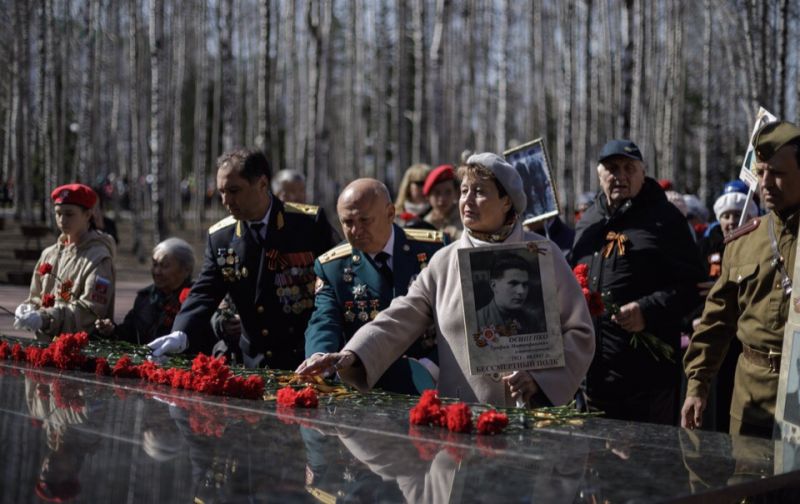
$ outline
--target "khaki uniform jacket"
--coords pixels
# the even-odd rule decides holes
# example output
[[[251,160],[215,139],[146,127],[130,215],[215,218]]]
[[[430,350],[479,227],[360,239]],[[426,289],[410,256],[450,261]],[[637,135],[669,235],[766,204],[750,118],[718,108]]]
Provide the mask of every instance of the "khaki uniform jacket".
[[[115,253],[115,244],[112,237],[92,229],[77,246],[73,244],[65,244],[65,236],[61,235],[55,244],[45,249],[36,265],[30,288],[30,293],[25,302],[36,306],[52,320],[45,330],[37,331],[37,339],[49,339],[62,333],[89,331],[94,328],[94,321],[99,318],[113,318],[113,312],[115,296],[115,271],[113,260]],[[41,308],[44,294],[52,294],[56,297],[54,306],[47,308]],[[39,268],[44,262],[52,265],[52,272],[43,276],[38,273]],[[62,284],[72,282],[72,287],[68,289]]]
[[[436,330],[440,370],[438,388],[441,396],[457,398],[463,401],[486,403],[503,407],[513,407],[514,403],[501,380],[490,376],[473,376],[469,374],[469,364],[459,270],[457,259],[457,249],[475,246],[466,232],[460,240],[438,251],[411,286],[407,295],[395,299],[389,308],[381,312],[373,322],[361,328],[343,348],[357,353],[364,367],[349,368],[339,372],[343,380],[361,389],[371,388],[395,359],[433,323]],[[548,399],[557,406],[571,401],[593,358],[595,342],[591,318],[579,285],[557,246],[548,241],[554,264],[556,292],[547,294],[558,296],[566,367],[533,371],[532,375]],[[523,231],[518,223],[505,243],[511,243],[545,239],[537,234]]]
[[[688,381],[687,395],[707,398],[712,381],[725,357],[731,340],[734,335],[744,344],[764,352],[781,352],[784,328],[791,298],[782,289],[780,272],[771,264],[773,257],[769,234],[769,215],[772,215],[779,253],[785,258],[785,267],[790,277],[794,270],[799,211],[783,218],[774,213],[764,216],[756,229],[728,244],[723,257],[721,275],[708,294],[700,324],[694,332],[683,361]],[[749,424],[768,427],[773,424],[779,374],[750,361],[742,354],[738,359],[731,409],[731,417]]]

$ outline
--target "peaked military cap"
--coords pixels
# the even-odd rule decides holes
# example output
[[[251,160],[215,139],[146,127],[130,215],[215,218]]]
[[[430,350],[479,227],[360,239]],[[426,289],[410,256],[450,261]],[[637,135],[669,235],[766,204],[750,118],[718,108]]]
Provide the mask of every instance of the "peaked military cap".
[[[753,142],[758,159],[762,161],[767,161],[772,158],[779,149],[797,139],[800,138],[800,128],[791,123],[784,121],[770,122],[761,127],[757,132]]]

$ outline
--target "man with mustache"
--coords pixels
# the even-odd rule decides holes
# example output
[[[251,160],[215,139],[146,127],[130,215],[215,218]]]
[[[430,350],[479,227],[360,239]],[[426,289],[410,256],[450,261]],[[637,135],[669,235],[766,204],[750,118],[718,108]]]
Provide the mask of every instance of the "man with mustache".
[[[800,208],[800,128],[790,123],[781,121],[766,124],[757,131],[753,141],[757,161],[755,169],[763,205],[770,212],[758,219],[752,219],[729,235],[719,278],[709,292],[701,320],[694,333],[684,359],[687,381],[687,396],[683,406],[681,423],[684,428],[702,427],[702,418],[711,384],[727,353],[730,342],[735,335],[742,343],[743,351],[737,362],[731,406],[730,433],[770,438],[773,432],[775,410],[785,326],[792,298],[797,296],[797,288],[792,287]]]
[[[671,424],[678,422],[680,375],[679,353],[681,321],[700,302],[696,285],[705,279],[705,273],[695,244],[683,215],[667,198],[664,191],[654,179],[646,176],[643,158],[640,149],[631,140],[612,140],[602,148],[597,169],[601,189],[578,223],[571,258],[572,265],[585,264],[589,267],[588,290],[606,295],[605,313],[595,318],[596,352],[585,382],[586,399],[590,408],[604,411],[607,417],[624,420]]]
[[[535,276],[531,275],[527,261],[513,252],[499,254],[490,272],[490,285],[493,295],[492,301],[477,311],[478,329],[482,331],[492,326],[500,335],[509,335],[539,333],[546,332],[546,322],[542,308],[543,304],[541,288]],[[539,301],[529,302],[529,291],[533,291],[532,296]],[[538,313],[534,307],[539,307]]]

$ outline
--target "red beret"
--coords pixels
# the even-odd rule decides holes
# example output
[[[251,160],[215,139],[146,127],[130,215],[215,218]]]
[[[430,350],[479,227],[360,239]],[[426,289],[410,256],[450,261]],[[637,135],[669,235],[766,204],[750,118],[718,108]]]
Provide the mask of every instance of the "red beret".
[[[82,184],[74,183],[60,186],[53,190],[51,194],[51,198],[54,204],[72,204],[81,206],[87,209],[93,208],[98,198],[94,190],[89,187]]]
[[[423,195],[428,196],[433,187],[437,184],[443,182],[455,179],[455,168],[451,165],[440,165],[429,173],[425,181],[423,188]]]

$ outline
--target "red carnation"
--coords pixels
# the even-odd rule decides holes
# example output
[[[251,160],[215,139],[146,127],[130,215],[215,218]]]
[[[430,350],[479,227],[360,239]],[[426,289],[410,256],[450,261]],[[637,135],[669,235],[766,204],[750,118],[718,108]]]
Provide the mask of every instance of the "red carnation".
[[[0,344],[0,359],[8,359],[11,354],[11,348],[7,341],[2,341]]]
[[[95,363],[95,374],[99,376],[107,376],[111,375],[111,369],[108,363],[107,359],[101,357],[97,357]]]
[[[579,264],[573,268],[573,272],[581,288],[585,289],[588,288],[588,275],[589,269],[586,264]]]
[[[464,403],[456,403],[445,408],[445,410],[447,421],[447,427],[451,432],[468,433],[472,430],[473,425],[471,412],[468,406]]]
[[[279,406],[293,407],[297,396],[297,392],[290,386],[286,386],[278,390],[277,395],[277,402]]]
[[[494,410],[486,411],[480,414],[477,420],[477,430],[479,434],[493,435],[502,432],[509,422],[508,416],[504,413],[500,413]]]
[[[302,407],[309,408],[316,408],[318,405],[318,398],[315,389],[309,386],[308,386],[298,393],[296,399],[295,404]]]
[[[291,407],[295,407],[316,408],[318,405],[318,398],[315,390],[310,386],[305,388],[299,392],[296,391],[289,386],[278,389],[277,398],[278,406]]]
[[[55,295],[51,294],[52,293],[47,293],[42,296],[42,301],[41,306],[44,308],[48,308],[54,306],[55,300]]]
[[[179,295],[178,299],[181,304],[185,302],[189,295],[191,289],[189,287],[185,287],[187,288],[182,289]]]
[[[427,425],[446,426],[446,417],[445,410],[441,405],[441,401],[438,396],[438,391],[429,389],[424,391],[418,403],[409,411],[409,420],[412,425]]]
[[[11,349],[11,355],[13,360],[19,362],[25,360],[26,356],[26,352],[24,348],[17,342]]]
[[[48,263],[43,263],[38,267],[37,271],[39,275],[43,276],[48,274],[52,272],[53,267],[52,264]]]

